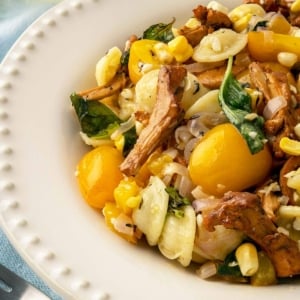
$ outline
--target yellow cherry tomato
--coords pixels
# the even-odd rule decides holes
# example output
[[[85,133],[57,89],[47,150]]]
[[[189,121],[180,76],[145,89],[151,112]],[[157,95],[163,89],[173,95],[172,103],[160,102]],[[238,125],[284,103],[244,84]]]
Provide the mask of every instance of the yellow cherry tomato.
[[[104,145],[96,148],[84,155],[77,167],[77,178],[81,193],[89,205],[96,208],[103,208],[106,202],[110,201],[114,201],[113,193],[123,176],[119,168],[119,167],[123,160],[123,156],[114,146]]]
[[[146,73],[151,70],[160,68],[160,63],[158,58],[154,54],[154,49],[153,51],[154,46],[158,44],[158,41],[145,39],[135,41],[131,46],[129,60],[128,64],[129,76],[132,82],[135,83]]]
[[[272,162],[272,157],[267,146],[262,150],[256,154],[252,155],[245,140],[233,124],[226,123],[215,127],[204,135],[204,136],[196,146],[191,155],[189,165],[189,173],[194,184],[201,186],[206,193],[219,197],[228,191],[241,191],[259,183],[267,176],[270,171]]]
[[[257,60],[262,61],[277,61],[277,57],[280,52],[285,52],[297,54],[299,62],[300,56],[300,38],[293,36],[285,34],[275,33],[273,31],[269,31],[252,31],[248,33],[248,49],[252,57]]]

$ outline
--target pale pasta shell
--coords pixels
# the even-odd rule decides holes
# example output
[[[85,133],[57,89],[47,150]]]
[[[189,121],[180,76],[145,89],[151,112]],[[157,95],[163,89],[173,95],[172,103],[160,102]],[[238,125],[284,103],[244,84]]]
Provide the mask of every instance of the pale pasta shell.
[[[167,192],[165,191],[166,187],[162,180],[158,177],[152,176],[149,181],[149,185],[141,192],[142,200],[141,205],[133,211],[133,215],[132,215],[134,223],[145,235],[148,243],[151,247],[157,244],[162,231],[166,216],[168,207],[169,196]]]
[[[198,62],[215,62],[222,61],[227,59],[231,56],[235,55],[245,48],[247,44],[247,34],[238,33],[230,29],[220,29],[210,34],[209,34],[202,39],[199,45],[195,47],[193,57],[194,60]]]

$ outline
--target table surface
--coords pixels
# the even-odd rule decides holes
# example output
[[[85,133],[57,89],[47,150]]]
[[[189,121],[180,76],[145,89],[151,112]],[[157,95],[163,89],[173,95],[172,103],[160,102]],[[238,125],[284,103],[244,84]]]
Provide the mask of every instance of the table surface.
[[[58,3],[61,0],[0,0],[0,63],[7,52],[22,33],[33,21],[48,9]],[[53,300],[61,300],[62,298],[49,288],[46,283],[37,276],[15,250],[1,229],[0,230],[0,263],[7,267],[42,291]]]

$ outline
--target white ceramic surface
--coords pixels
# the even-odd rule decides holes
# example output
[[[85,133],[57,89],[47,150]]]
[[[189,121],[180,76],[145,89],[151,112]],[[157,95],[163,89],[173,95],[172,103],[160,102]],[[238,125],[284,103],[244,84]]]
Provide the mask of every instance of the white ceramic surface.
[[[93,74],[96,61],[113,45],[123,47],[125,40],[132,34],[141,34],[143,30],[154,23],[171,21],[174,15],[180,24],[190,16],[192,9],[202,1],[194,0],[151,0],[66,0],[46,13],[29,28],[16,43],[5,58],[0,69],[0,223],[12,243],[23,257],[46,282],[66,299],[91,300],[185,299],[298,299],[300,292],[300,285],[296,283],[272,287],[256,288],[249,286],[199,280],[192,270],[187,270],[174,263],[163,258],[156,250],[141,246],[133,246],[110,232],[106,227],[101,216],[86,205],[80,197],[74,176],[75,165],[85,150],[78,134],[78,125],[70,106],[69,96],[71,92],[95,86]],[[227,0],[222,2],[230,7],[241,2]]]

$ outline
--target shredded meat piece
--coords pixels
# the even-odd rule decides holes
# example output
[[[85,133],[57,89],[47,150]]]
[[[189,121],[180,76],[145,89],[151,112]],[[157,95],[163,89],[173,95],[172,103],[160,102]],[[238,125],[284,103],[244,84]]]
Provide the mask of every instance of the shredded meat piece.
[[[297,138],[295,134],[294,129],[298,121],[297,113],[293,107],[293,103],[289,84],[287,74],[282,72],[274,71],[256,62],[254,62],[249,65],[249,73],[252,84],[263,93],[265,101],[261,103],[261,107],[258,107],[258,113],[262,114],[264,107],[268,101],[272,100],[275,96],[281,96],[287,101],[287,105],[279,110],[273,117],[265,122],[264,127],[266,133],[270,142],[275,159],[284,159],[287,155],[279,148],[279,143],[282,137],[287,137],[295,139]]]
[[[288,179],[285,175],[290,172],[294,170],[297,170],[300,166],[300,156],[291,156],[291,157],[287,159],[287,160],[283,166],[280,171],[280,179],[279,181],[281,189],[283,195],[287,196],[289,199],[289,204],[294,205],[295,205],[294,194],[294,190],[287,186],[287,183]]]
[[[272,221],[276,221],[276,214],[280,206],[280,202],[277,195],[272,191],[267,191],[266,189],[271,183],[272,185],[272,181],[267,181],[264,185],[258,188],[256,194],[260,197],[262,205],[263,208],[268,218],[272,220]]]
[[[151,153],[164,139],[168,133],[179,121],[181,114],[180,100],[182,96],[183,88],[180,86],[186,74],[186,69],[181,66],[163,66],[160,70],[158,78],[158,82],[157,99],[152,113],[151,114],[148,125],[143,129],[134,147],[130,152],[121,165],[121,171],[128,176],[135,175],[138,169],[146,160]]]
[[[248,3],[252,3],[257,4],[263,7],[266,12],[275,11],[275,12],[279,12],[285,16],[287,16],[289,15],[289,11],[290,1],[286,0],[245,0],[242,2],[246,4]]]
[[[182,27],[179,31],[180,34],[186,37],[186,38],[191,45],[193,47],[197,46],[200,42],[204,36],[205,36],[213,31],[214,30],[209,28],[205,25],[200,25],[194,28],[190,28],[186,26]]]
[[[277,231],[276,227],[266,215],[262,207],[260,199],[257,195],[245,192],[227,192],[224,196],[221,202],[214,207],[214,209],[203,213],[203,223],[209,231],[213,231],[215,225],[223,225],[227,228],[238,230],[243,232],[254,241],[267,253],[273,264],[278,277],[286,277],[300,274],[300,253],[297,242],[291,239],[287,236]]]
[[[113,95],[120,92],[125,86],[127,81],[127,79],[126,75],[122,72],[121,72],[114,77],[110,83],[104,86],[98,86],[94,88],[87,90],[79,92],[78,94],[87,100],[100,100]]]
[[[228,16],[225,14],[219,11],[214,10],[205,6],[200,5],[193,9],[194,16],[195,16],[200,22],[208,27],[211,27],[215,30],[222,28],[230,28],[232,27],[232,23]]]
[[[222,28],[232,28],[232,23],[228,16],[222,12],[211,9],[205,6],[200,5],[193,9],[194,17],[198,19],[202,24],[194,28],[190,28],[186,26],[182,27],[179,31],[181,35],[184,35],[192,46],[194,47],[199,44],[203,37],[210,33],[211,33],[215,30]]]
[[[215,89],[219,88],[224,78],[224,75],[227,67],[225,65],[216,68],[207,70],[196,75],[200,83],[206,87],[210,89]],[[246,66],[240,65],[234,65],[232,69],[232,72],[234,76],[236,76],[240,73],[246,69]]]

